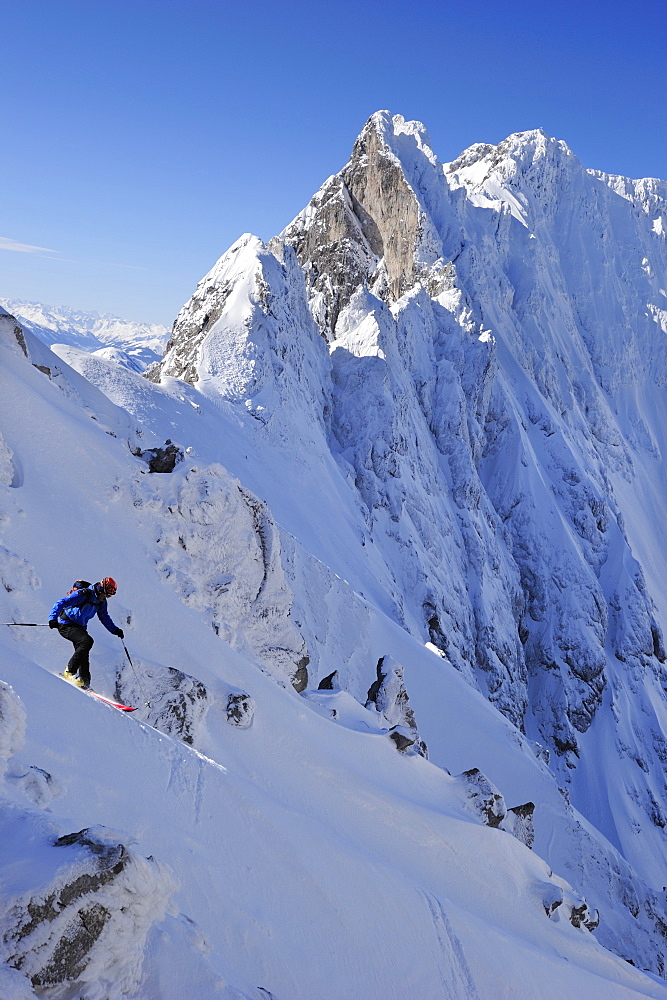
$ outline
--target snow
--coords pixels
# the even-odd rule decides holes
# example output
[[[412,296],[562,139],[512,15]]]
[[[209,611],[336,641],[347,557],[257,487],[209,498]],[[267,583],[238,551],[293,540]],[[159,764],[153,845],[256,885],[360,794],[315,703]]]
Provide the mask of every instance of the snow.
[[[634,203],[582,169],[567,147],[537,132],[511,137],[493,176],[477,167],[484,146],[451,176],[436,162],[423,127],[383,113],[374,117],[426,218],[416,258],[429,268],[451,264],[452,211],[467,242],[451,284],[431,296],[420,283],[389,304],[370,280],[341,309],[332,341],[322,337],[297,252],[244,237],[222,257],[179,316],[159,383],[148,381],[112,353],[56,341],[54,351],[27,331],[28,359],[6,325],[0,341],[1,621],[41,621],[75,578],[112,575],[120,585],[109,611],[124,630],[134,669],[118,641],[93,622],[92,685],[106,695],[151,701],[129,717],[87,697],[57,677],[70,647],[50,629],[3,626],[0,636],[0,794],[3,828],[0,892],[5,915],[49,898],[90,853],[81,846],[54,847],[56,838],[91,828],[102,844],[123,844],[131,862],[91,897],[111,915],[75,984],[59,988],[63,1000],[179,1000],[184,996],[237,998],[444,997],[461,1000],[666,997],[665,982],[624,961],[657,968],[663,898],[665,791],[660,760],[667,723],[657,636],[667,622],[660,526],[665,521],[663,352],[653,318],[627,329],[627,318],[666,284],[649,213],[634,215]],[[476,767],[508,808],[534,802],[535,849],[482,822],[464,774]],[[152,474],[139,453],[170,440],[184,451],[172,474]],[[39,928],[24,970],[35,975],[65,916]],[[26,976],[0,963],[0,990],[11,1000],[34,996]],[[583,259],[593,282],[621,268],[607,306],[587,298]],[[428,751],[399,753],[389,735],[395,725],[410,733],[411,718]],[[575,191],[577,208],[591,221],[570,234],[571,206],[560,207],[552,192]],[[632,236],[641,242],[636,270],[623,271],[618,248]],[[598,233],[594,206],[601,197],[616,230],[613,242]],[[227,722],[231,695],[248,700],[243,727]],[[597,931],[572,924],[578,911],[601,914]],[[554,734],[576,738],[577,752],[554,753]],[[381,661],[386,682],[378,698],[368,700]],[[6,963],[15,920],[0,933]],[[533,171],[538,160],[552,188],[546,191]],[[558,729],[568,712],[583,728]],[[301,221],[318,224],[317,205]]]
[[[0,305],[19,320],[23,327],[49,347],[59,342],[91,352],[100,352],[103,357],[111,358],[138,371],[144,371],[148,365],[157,361],[164,348],[167,338],[167,329],[159,324],[146,324],[126,321],[114,316],[83,312],[65,307],[56,307],[16,300],[0,298]]]

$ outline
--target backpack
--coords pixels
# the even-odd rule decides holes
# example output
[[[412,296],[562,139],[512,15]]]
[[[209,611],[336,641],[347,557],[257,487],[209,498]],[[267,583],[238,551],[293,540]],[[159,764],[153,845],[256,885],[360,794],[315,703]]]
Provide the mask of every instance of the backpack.
[[[68,591],[66,597],[78,590],[81,589],[87,588],[91,586],[90,582],[82,579],[74,581],[71,591]]]

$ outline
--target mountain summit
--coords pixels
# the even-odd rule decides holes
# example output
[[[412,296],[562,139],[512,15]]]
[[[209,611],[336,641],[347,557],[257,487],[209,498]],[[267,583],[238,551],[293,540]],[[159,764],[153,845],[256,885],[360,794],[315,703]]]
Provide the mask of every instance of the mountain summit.
[[[12,723],[3,793],[17,812],[7,826],[14,844],[27,823],[42,882],[16,877],[1,959],[40,982],[54,983],[60,924],[29,917],[68,881],[45,846],[52,835],[25,805],[26,788],[67,838],[64,816],[95,832],[65,845],[90,864],[90,854],[128,859],[93,904],[109,911],[109,927],[129,927],[120,900],[144,879],[152,904],[130,912],[142,934],[119,980],[112,975],[118,955],[105,929],[67,968],[87,997],[179,999],[186,985],[199,996],[386,1000],[395,993],[455,999],[664,996],[667,712],[663,525],[667,516],[667,338],[667,185],[621,178],[586,169],[566,145],[538,130],[472,147],[451,163],[439,163],[424,126],[382,110],[366,123],[343,170],[327,179],[302,213],[268,244],[246,233],[219,259],[178,314],[163,358],[142,376],[70,344],[53,353],[10,317],[2,318],[5,398],[32,401],[27,424],[16,405],[5,418],[0,459],[5,521],[15,534],[3,560],[3,621],[45,614],[60,580],[53,558],[74,578],[94,556],[127,590],[127,642],[135,651],[146,699],[124,660],[99,637],[99,677],[117,698],[149,704],[130,721],[85,698],[84,730],[74,724],[84,696],[43,673],[59,664],[50,637],[12,630],[1,638],[7,653],[3,710]],[[99,796],[88,765],[66,775],[55,750],[61,728],[44,728],[41,689],[51,679],[75,759],[96,722],[130,771],[128,790],[98,753],[93,758],[111,795]],[[50,439],[71,458],[87,501],[79,518]],[[29,766],[47,771],[51,780],[18,778]],[[76,567],[65,542],[76,536]]]

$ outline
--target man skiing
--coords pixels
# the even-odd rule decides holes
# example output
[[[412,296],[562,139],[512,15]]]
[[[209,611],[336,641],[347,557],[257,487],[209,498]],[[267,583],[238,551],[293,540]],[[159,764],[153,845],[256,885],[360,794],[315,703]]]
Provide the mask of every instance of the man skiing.
[[[90,685],[89,653],[94,641],[87,631],[86,626],[95,613],[109,632],[124,639],[124,632],[112,621],[107,609],[107,598],[116,594],[117,586],[113,578],[105,577],[98,583],[87,585],[85,581],[79,581],[80,586],[55,603],[49,617],[49,628],[58,628],[59,634],[73,643],[74,651],[62,676],[87,691]]]

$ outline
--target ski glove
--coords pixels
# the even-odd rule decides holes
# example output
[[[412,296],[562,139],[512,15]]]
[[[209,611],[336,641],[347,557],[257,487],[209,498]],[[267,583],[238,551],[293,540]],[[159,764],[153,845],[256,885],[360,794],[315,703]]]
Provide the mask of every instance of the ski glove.
[[[57,619],[53,619],[48,621],[49,628],[58,628],[58,623]]]
[[[115,633],[119,638],[124,639],[124,633],[122,629],[118,628],[117,628]]]

